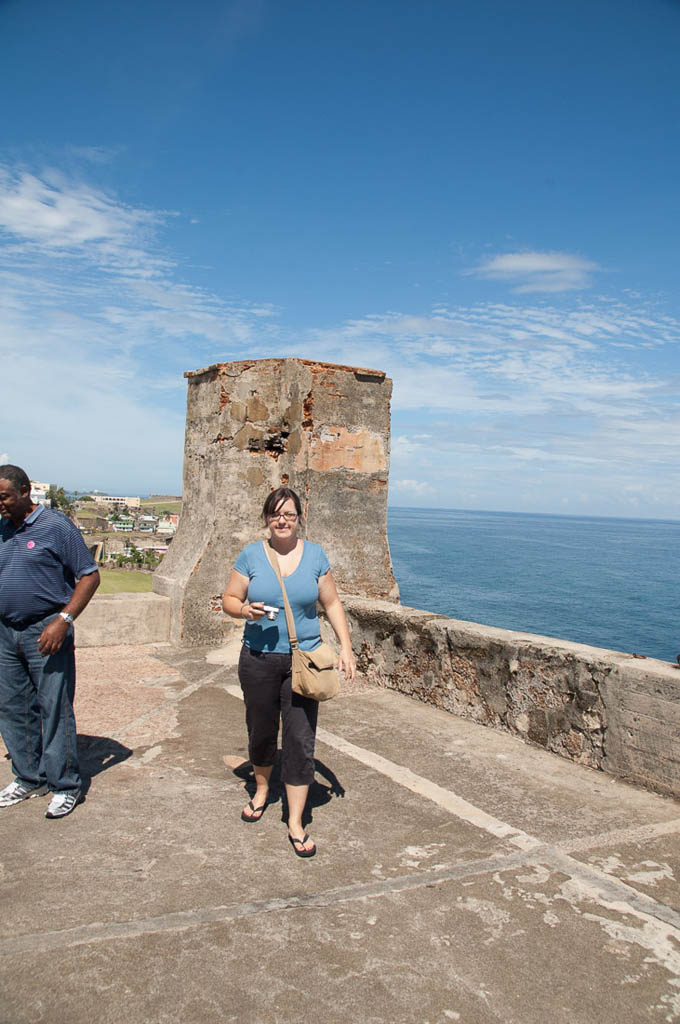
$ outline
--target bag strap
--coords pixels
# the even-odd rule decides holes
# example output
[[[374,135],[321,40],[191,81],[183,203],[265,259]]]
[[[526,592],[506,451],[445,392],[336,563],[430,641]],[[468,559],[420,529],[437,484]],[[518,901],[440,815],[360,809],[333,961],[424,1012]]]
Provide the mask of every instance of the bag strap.
[[[277,555],[275,551],[266,541],[262,541],[265,553],[278,578],[281,588],[284,604],[285,615],[291,648],[293,650],[297,649],[298,643],[293,616],[287,596],[286,590],[281,573]]]

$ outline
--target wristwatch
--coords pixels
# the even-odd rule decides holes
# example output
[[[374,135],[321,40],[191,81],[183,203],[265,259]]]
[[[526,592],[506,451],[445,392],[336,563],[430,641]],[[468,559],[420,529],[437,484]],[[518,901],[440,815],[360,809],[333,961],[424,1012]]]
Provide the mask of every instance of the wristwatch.
[[[72,624],[74,620],[73,616],[69,613],[62,611],[59,614],[62,618],[68,625]]]

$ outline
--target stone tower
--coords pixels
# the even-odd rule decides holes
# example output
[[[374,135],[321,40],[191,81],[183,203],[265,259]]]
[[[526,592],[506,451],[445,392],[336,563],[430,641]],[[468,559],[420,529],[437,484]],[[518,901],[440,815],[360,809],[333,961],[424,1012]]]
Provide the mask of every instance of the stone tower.
[[[260,511],[268,493],[280,485],[290,486],[299,494],[303,507],[302,535],[321,544],[327,552],[340,592],[398,601],[398,589],[393,576],[386,529],[389,458],[391,381],[382,372],[292,358],[222,363],[184,374],[188,379],[182,515],[179,530],[154,577],[153,590],[172,599],[171,641],[191,645],[219,641],[232,630],[231,622],[222,614],[220,600],[236,556],[244,544],[266,536]]]

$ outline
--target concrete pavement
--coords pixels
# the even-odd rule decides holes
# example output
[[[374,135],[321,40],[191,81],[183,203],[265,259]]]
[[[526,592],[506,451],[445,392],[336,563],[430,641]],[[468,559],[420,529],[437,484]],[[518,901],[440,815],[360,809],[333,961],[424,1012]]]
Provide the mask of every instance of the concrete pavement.
[[[0,1021],[4,1024],[223,1024],[287,1024],[297,1021],[437,1024],[673,1022],[680,1014],[680,805],[392,692],[358,684],[321,710],[309,830],[319,847],[316,859],[296,859],[286,839],[285,811],[276,779],[272,803],[257,825],[239,821],[250,781],[247,769],[228,769],[222,757],[246,758],[245,731],[234,666],[236,650],[181,651],[162,644],[80,650],[77,711],[83,763],[91,779],[84,803],[67,820],[46,821],[44,798],[0,810],[3,911],[0,926]],[[11,779],[8,760],[0,761],[0,786]]]

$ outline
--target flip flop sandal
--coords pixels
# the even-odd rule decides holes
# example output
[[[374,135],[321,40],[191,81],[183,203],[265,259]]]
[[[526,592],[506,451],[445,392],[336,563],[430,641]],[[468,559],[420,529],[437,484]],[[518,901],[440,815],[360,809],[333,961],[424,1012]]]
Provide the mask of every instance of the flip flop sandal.
[[[309,836],[306,832],[302,839],[295,839],[289,833],[288,838],[296,855],[301,858],[312,858],[316,853],[316,844],[309,850],[304,848],[304,844],[309,840]],[[301,848],[299,849],[297,844],[300,844]]]
[[[261,818],[267,806],[267,803],[256,808],[252,801],[249,801],[247,807],[253,812],[250,816],[245,813],[245,808],[241,813],[241,819],[246,822],[251,823],[258,822]]]

